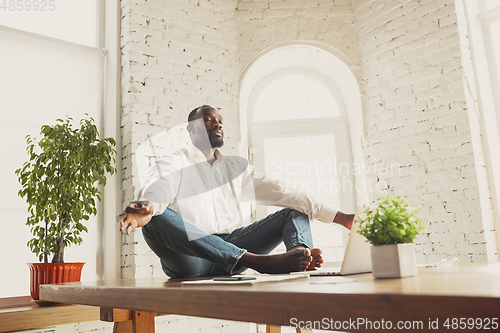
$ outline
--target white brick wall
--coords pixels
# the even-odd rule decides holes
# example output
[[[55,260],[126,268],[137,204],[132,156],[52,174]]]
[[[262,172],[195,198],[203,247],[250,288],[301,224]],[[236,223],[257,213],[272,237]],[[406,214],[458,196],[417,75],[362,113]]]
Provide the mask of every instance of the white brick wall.
[[[353,15],[349,0],[336,1],[326,0],[293,0],[282,1],[254,0],[252,1],[238,1],[234,17],[237,23],[239,52],[242,68],[245,69],[265,50],[290,43],[312,42],[318,46],[322,45],[336,49],[345,56],[353,71],[357,73],[357,67],[361,60],[360,57]]]
[[[458,257],[460,261],[487,261],[487,256],[482,219],[485,196],[480,196],[478,184],[484,184],[485,175],[478,175],[477,167],[485,164],[473,152],[481,150],[479,130],[473,132],[463,80],[466,76],[460,43],[469,43],[460,33],[454,0],[409,1],[353,0],[352,4],[362,53],[363,81],[368,129],[366,138],[365,155],[367,163],[387,162],[400,163],[402,172],[378,175],[379,181],[388,183],[388,190],[407,199],[408,203],[421,208],[421,214],[427,228],[418,240],[419,262],[431,262],[447,257]]]
[[[235,149],[240,138],[238,132],[230,129],[238,128],[237,101],[237,84],[239,65],[237,53],[236,28],[233,19],[235,4],[233,0],[218,1],[202,0],[189,1],[183,0],[122,0],[122,87],[123,205],[132,200],[139,184],[134,153],[148,135],[152,136],[186,122],[189,111],[203,104],[210,104],[223,109],[227,129],[225,133],[226,150]],[[159,264],[159,259],[147,248],[140,230],[129,236],[122,236],[122,277],[127,278],[164,275]],[[225,322],[195,318],[166,316],[155,320],[158,332],[248,332],[251,325],[244,323]],[[172,142],[165,142],[164,146],[172,146]]]
[[[134,153],[147,136],[156,134],[180,124],[185,123],[190,110],[202,104],[209,104],[223,108],[227,128],[237,128],[238,120],[236,106],[238,62],[236,45],[236,27],[232,19],[235,6],[234,1],[187,1],[181,0],[159,1],[122,1],[122,102],[123,168],[122,172],[124,204],[132,199],[139,185],[135,168]],[[124,277],[162,273],[157,259],[143,260],[148,257],[149,249],[145,246],[140,231],[133,236],[123,237],[122,270]],[[234,149],[239,139],[237,131],[226,130],[226,147]]]

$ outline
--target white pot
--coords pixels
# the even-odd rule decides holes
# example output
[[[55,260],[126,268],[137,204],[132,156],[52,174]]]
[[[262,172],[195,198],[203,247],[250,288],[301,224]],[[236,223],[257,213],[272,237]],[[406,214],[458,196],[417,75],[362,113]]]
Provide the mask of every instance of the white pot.
[[[415,254],[415,248],[413,243],[404,243],[400,244],[379,245],[371,247],[372,270],[374,278],[394,278],[414,276],[417,275],[417,270]]]

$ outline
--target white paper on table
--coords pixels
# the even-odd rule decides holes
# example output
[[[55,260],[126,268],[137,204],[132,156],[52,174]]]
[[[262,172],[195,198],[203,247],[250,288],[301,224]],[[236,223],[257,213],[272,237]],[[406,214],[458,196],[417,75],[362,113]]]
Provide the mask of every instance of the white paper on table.
[[[256,278],[251,280],[231,281],[214,281],[213,278],[201,280],[189,281],[182,281],[180,285],[251,285],[260,283],[279,282],[300,279],[309,278],[309,276],[305,275],[274,274],[268,275],[257,275],[253,276],[245,275],[234,275],[230,277],[254,277]]]

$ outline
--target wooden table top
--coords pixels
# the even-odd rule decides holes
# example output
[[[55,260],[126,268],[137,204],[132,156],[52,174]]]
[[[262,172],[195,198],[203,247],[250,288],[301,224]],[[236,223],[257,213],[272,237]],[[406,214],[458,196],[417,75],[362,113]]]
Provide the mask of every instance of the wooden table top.
[[[240,286],[234,285],[215,285],[181,286],[181,280],[164,277],[43,285],[40,289],[40,300],[154,312],[195,316],[280,325],[289,325],[292,318],[311,321],[333,318],[337,320],[350,320],[363,317],[369,320],[422,320],[426,323],[432,318],[485,318],[500,317],[500,263],[491,264],[480,263],[476,264],[463,264],[447,267],[418,268],[418,276],[398,279],[374,279],[371,274],[349,275],[355,282],[332,284],[332,277],[318,277],[273,283]]]

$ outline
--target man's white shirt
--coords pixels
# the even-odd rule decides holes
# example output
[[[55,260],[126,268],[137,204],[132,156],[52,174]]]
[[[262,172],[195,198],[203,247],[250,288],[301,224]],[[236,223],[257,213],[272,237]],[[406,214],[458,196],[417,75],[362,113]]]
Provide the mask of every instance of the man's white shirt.
[[[215,154],[216,159],[213,164],[208,163],[202,152],[192,144],[186,149],[182,149],[158,160],[153,167],[152,173],[143,187],[139,199],[152,202],[155,210],[153,215],[159,215],[168,207],[180,214],[185,221],[210,234],[222,234],[229,233],[245,224],[242,214],[241,203],[254,201],[266,205],[279,206],[295,209],[304,213],[311,219],[317,219],[327,223],[332,222],[337,212],[334,208],[323,204],[300,192],[291,190],[279,182],[265,177],[261,174],[256,173],[254,167],[249,165],[247,160],[240,157],[223,155],[217,148]]]

